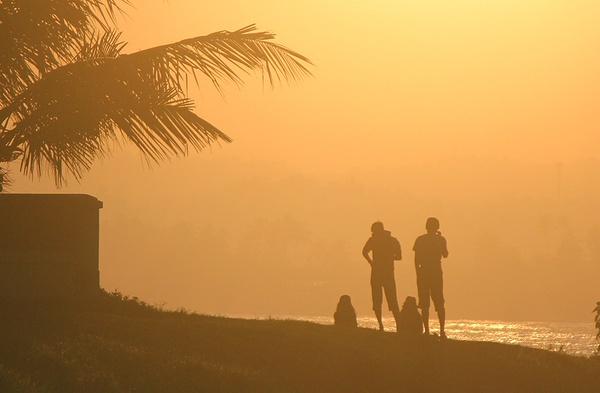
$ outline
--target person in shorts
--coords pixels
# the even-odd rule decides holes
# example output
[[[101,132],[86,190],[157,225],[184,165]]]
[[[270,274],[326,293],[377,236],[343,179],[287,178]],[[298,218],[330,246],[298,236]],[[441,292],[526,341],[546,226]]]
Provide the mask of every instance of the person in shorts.
[[[379,326],[379,330],[384,331],[382,316],[383,292],[385,295],[389,309],[393,314],[398,326],[399,307],[396,290],[396,286],[394,272],[394,261],[401,260],[401,249],[400,244],[396,238],[392,237],[390,232],[384,229],[383,223],[379,222],[375,222],[371,227],[372,236],[367,241],[363,249],[362,254],[371,266],[371,288],[373,307]]]
[[[419,305],[422,315],[425,334],[429,335],[429,317],[430,299],[432,300],[438,315],[440,326],[440,337],[445,338],[445,302],[443,292],[443,275],[441,263],[442,258],[448,258],[448,252],[446,239],[441,235],[440,228],[440,224],[437,218],[431,217],[427,219],[426,226],[427,233],[418,237],[415,242],[413,249],[415,253],[415,266],[416,270]]]

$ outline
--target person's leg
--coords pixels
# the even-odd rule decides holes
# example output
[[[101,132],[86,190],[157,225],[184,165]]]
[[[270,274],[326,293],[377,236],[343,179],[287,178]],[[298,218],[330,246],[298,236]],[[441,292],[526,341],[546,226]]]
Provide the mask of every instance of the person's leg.
[[[430,334],[429,325],[429,308],[422,308],[421,311],[422,318],[423,322],[424,332],[425,335],[429,335]]]
[[[442,308],[437,311],[440,327],[440,335],[442,338],[446,338],[445,329],[445,308]]]
[[[396,310],[392,310],[392,314],[393,314],[396,326],[396,332],[399,332],[400,326],[399,328],[400,322],[400,310],[398,309],[394,309]]]
[[[375,310],[374,310],[378,323],[380,332],[381,331],[384,331],[384,326],[382,320],[382,309],[380,308]]]
[[[372,295],[373,309],[378,322],[379,328],[380,331],[384,331],[384,328],[382,320],[382,308],[383,300],[382,287],[380,281],[372,273],[371,278],[371,285]]]
[[[445,330],[445,321],[446,317],[445,306],[445,301],[443,293],[443,274],[441,268],[432,278],[432,284],[431,293],[435,308],[437,312],[440,326],[440,336],[444,338],[446,337]]]
[[[384,289],[387,302],[388,308],[392,313],[394,317],[396,325],[396,331],[398,331],[399,326],[399,322],[400,310],[397,297],[397,292],[395,280],[393,273],[384,281]]]
[[[423,322],[424,332],[425,336],[430,334],[429,325],[429,318],[430,296],[430,291],[426,276],[424,271],[417,271],[417,284],[419,303],[419,307],[421,310],[421,314]]]

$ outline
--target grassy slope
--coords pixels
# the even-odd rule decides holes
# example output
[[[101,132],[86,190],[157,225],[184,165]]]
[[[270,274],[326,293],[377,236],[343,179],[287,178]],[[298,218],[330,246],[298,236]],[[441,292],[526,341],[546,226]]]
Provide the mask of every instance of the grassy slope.
[[[362,329],[351,331],[293,321],[250,321],[160,312],[114,298],[107,298],[86,310],[57,311],[5,307],[0,328],[0,392],[104,392],[400,392],[600,392],[600,361],[574,357],[550,352],[500,344],[450,341],[443,343],[433,341],[407,342],[394,335]]]

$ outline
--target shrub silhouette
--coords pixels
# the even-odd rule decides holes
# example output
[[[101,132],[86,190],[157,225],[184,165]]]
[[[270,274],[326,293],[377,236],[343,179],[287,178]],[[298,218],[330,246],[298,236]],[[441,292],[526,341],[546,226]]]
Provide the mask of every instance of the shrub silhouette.
[[[593,312],[595,313],[594,321],[596,330],[597,330],[596,339],[599,343],[596,353],[596,354],[600,356],[600,301],[598,302],[597,302],[596,306]]]

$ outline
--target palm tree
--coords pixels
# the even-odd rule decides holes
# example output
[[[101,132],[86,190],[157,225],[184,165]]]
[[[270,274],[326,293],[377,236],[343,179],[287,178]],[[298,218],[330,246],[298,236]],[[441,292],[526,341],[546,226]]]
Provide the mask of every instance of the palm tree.
[[[132,143],[150,162],[158,162],[168,157],[187,154],[191,150],[199,151],[213,143],[230,142],[230,138],[209,122],[194,113],[192,100],[187,97],[188,76],[197,82],[199,76],[207,77],[218,90],[226,80],[240,85],[242,76],[258,69],[270,84],[297,79],[309,75],[309,59],[273,41],[274,34],[259,31],[252,25],[236,31],[222,31],[132,53],[125,53],[126,44],[121,40],[121,33],[115,30],[115,16],[129,5],[128,0],[1,0],[0,5],[0,163],[0,187],[8,182],[7,163],[17,162],[22,173],[31,176],[52,175],[58,187],[68,174],[78,180],[93,164],[95,159],[109,153],[114,143]]]

